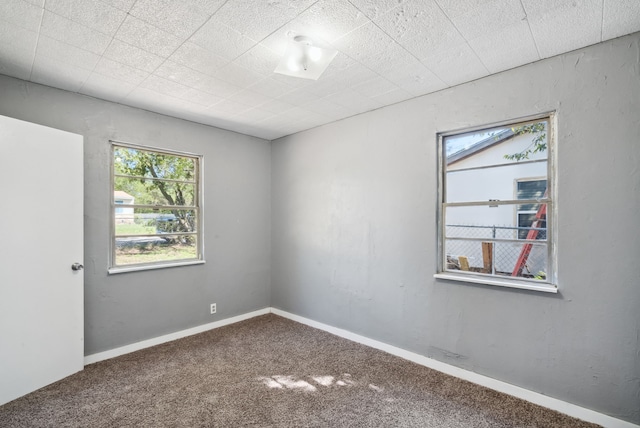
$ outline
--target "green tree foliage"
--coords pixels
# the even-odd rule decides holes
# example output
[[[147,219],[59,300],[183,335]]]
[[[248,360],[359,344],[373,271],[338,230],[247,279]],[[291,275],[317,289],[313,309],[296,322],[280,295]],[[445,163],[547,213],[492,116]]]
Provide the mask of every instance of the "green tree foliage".
[[[193,209],[185,209],[181,207],[191,207],[195,205],[196,191],[195,179],[196,175],[196,168],[194,159],[185,157],[129,148],[117,147],[114,153],[115,190],[123,191],[135,197],[135,205],[151,205],[166,208],[137,208],[136,213],[169,213],[175,215],[175,221],[163,226],[163,230],[169,232],[188,232],[195,231],[195,218]]]
[[[530,124],[511,128],[515,135],[531,134],[533,138],[530,145],[522,151],[517,153],[504,155],[504,159],[519,161],[528,159],[532,155],[539,152],[544,152],[547,148],[547,143],[546,122],[537,122]]]

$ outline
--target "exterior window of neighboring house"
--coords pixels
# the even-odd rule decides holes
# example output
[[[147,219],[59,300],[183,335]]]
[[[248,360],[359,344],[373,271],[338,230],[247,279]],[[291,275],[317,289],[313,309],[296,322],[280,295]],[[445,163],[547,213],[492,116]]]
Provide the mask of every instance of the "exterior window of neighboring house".
[[[111,142],[112,152],[111,257],[109,273],[114,273],[189,264],[203,263],[201,228],[201,180],[202,156],[115,142]]]
[[[554,197],[553,185],[555,176],[553,114],[475,129],[439,134],[439,214],[438,267],[437,278],[553,292],[557,292],[553,241]]]
[[[541,204],[516,205],[517,224],[518,230],[517,234],[519,239],[527,239],[528,235],[532,239],[542,240],[546,239],[546,217],[539,214],[541,208]],[[516,199],[538,199],[544,197],[547,187],[547,179],[522,179],[516,181]]]

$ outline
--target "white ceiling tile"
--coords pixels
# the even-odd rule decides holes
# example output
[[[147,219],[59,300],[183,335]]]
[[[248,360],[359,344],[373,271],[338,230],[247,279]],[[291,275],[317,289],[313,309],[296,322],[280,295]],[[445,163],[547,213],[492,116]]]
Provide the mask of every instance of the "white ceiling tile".
[[[252,91],[272,98],[276,98],[292,90],[290,86],[286,84],[272,79],[273,78],[268,77],[263,79],[252,85],[248,89]]]
[[[304,79],[285,75],[276,73],[272,73],[269,77],[272,79],[285,84],[289,86],[291,89],[298,88],[315,85],[318,82],[308,79]],[[322,76],[319,78],[322,79]]]
[[[441,31],[451,31],[455,29],[437,4],[432,0],[409,0],[378,18],[375,21],[384,31],[397,41],[419,37],[437,37]]]
[[[201,106],[190,102],[186,100],[182,100],[166,94],[142,87],[137,87],[126,96],[122,101],[132,106],[180,118],[188,115],[187,112],[194,112],[203,110]]]
[[[444,12],[450,17],[456,17],[467,13],[472,10],[478,9],[482,7],[486,4],[491,2],[494,0],[435,0],[439,5]]]
[[[158,93],[181,99],[187,99],[186,95],[190,88],[177,82],[172,81],[153,74],[152,74],[139,85],[142,88],[148,89]]]
[[[259,108],[253,108],[242,113],[243,120],[247,120],[248,122],[253,123],[261,121],[273,116],[273,113]]]
[[[66,18],[48,11],[45,11],[40,29],[41,33],[52,38],[60,41],[101,55],[109,45],[112,37],[86,26],[77,23]]]
[[[88,70],[74,66],[57,58],[46,56],[36,55],[32,71],[31,81],[73,92],[77,92],[81,87],[84,82],[89,76],[91,72]]]
[[[47,0],[45,4],[45,9],[68,18],[74,21],[109,35],[113,35],[123,22],[127,15],[124,11],[117,9],[98,0]]]
[[[238,121],[238,114],[227,110],[225,110],[220,107],[220,103],[212,106],[204,110],[204,114],[209,116],[215,118],[214,123],[215,125],[215,121],[219,120],[223,121],[219,123],[227,122],[227,126],[225,129],[232,129],[231,127],[227,127],[231,124],[226,121],[233,120]]]
[[[234,63],[230,63],[220,69],[215,73],[215,77],[241,87],[247,87],[252,85],[263,79],[265,76],[240,66]]]
[[[318,123],[323,121],[327,121],[327,118],[319,114],[301,107],[300,108],[292,109],[288,111],[283,113],[284,116],[295,122],[301,122]]]
[[[102,56],[113,60],[147,72],[153,72],[164,60],[163,58],[116,39],[113,39],[111,43]]]
[[[411,39],[401,41],[400,44],[404,47],[418,59],[422,59],[440,51],[452,48],[467,42],[454,27],[447,21],[445,28],[442,28],[440,32],[432,37],[427,37],[421,36]]]
[[[475,39],[469,41],[469,44],[476,54],[491,73],[495,73],[524,64],[536,61],[540,59],[530,31],[527,21],[521,21],[513,25],[499,29],[496,33],[487,34]]]
[[[197,45],[190,42],[186,42],[177,49],[170,57],[171,60],[208,75],[214,75],[216,71],[229,63],[229,60],[222,57]]]
[[[306,88],[298,88],[283,95],[277,98],[280,100],[293,105],[297,107],[302,105],[314,99],[320,98],[318,96],[306,90]]]
[[[0,3],[0,20],[17,26],[24,29],[34,31],[38,31],[41,21],[43,12],[42,8],[22,0],[2,0]]]
[[[104,3],[108,4],[118,9],[128,12],[136,1],[137,0],[99,0]]]
[[[354,86],[378,76],[375,72],[359,63],[355,63],[346,69],[338,70],[330,70],[315,84],[304,88],[309,92],[313,93],[320,96],[325,96]]]
[[[380,76],[377,76],[373,78],[365,81],[352,87],[354,91],[355,91],[367,97],[374,97],[393,90],[398,89],[398,86],[386,79]]]
[[[215,109],[218,110],[225,111],[229,113],[236,114],[240,114],[252,108],[252,106],[228,99],[225,99],[215,105]]]
[[[84,83],[79,92],[83,94],[110,101],[118,102],[134,89],[135,85],[110,77],[100,74],[92,73]]]
[[[449,17],[458,30],[466,40],[477,38],[483,35],[494,33],[504,27],[510,26],[525,19],[526,15],[520,0],[492,0],[482,3],[481,7],[477,7],[468,9],[462,14]]]
[[[280,114],[295,107],[294,106],[278,99],[274,99],[268,102],[261,105],[260,106],[261,109],[271,112],[275,114]]]
[[[220,8],[216,14],[216,19],[226,24],[240,33],[258,42],[289,21],[297,16],[318,0],[278,1],[261,1],[257,2],[242,0],[229,0],[225,5]]]
[[[149,73],[138,69],[109,59],[105,57],[102,57],[97,64],[93,71],[102,75],[116,80],[123,81],[134,86],[139,84],[150,75]]]
[[[387,71],[383,74],[386,78],[413,95],[420,95],[439,90],[448,86],[419,61],[409,66],[403,66]]]
[[[350,0],[351,3],[360,10],[368,17],[371,19],[374,19],[386,13],[390,10],[404,3],[405,0]]]
[[[0,40],[3,40],[0,44],[0,74],[3,74],[28,80],[31,74],[31,70],[35,55],[38,36],[36,32],[29,31],[9,23],[3,23],[0,27]]]
[[[139,19],[129,15],[122,24],[116,33],[115,38],[129,44],[164,58],[169,56],[185,41],[177,37],[146,23]]]
[[[179,83],[190,88],[223,98],[227,98],[240,91],[240,87],[231,84],[214,77],[209,76],[179,64],[169,61],[167,61],[155,71],[154,75],[161,77],[170,81]]]
[[[27,2],[31,4],[39,7],[42,8],[44,7],[45,0],[24,0]]]
[[[371,20],[361,11],[355,7],[347,0],[320,0],[303,12],[293,21],[298,29],[299,33],[313,39],[318,38],[331,42],[350,32]]]
[[[335,118],[333,119],[348,117],[352,112],[348,109],[341,105],[331,101],[326,98],[321,98],[309,102],[304,104],[304,108],[308,110],[319,114],[329,118]]]
[[[313,94],[320,98],[351,87],[349,83],[342,81],[337,78],[327,78],[320,80],[313,85],[303,88],[305,90],[312,94]]]
[[[257,107],[271,101],[275,98],[268,96],[249,90],[243,90],[227,98],[229,99],[243,104],[245,104],[253,107]]]
[[[242,88],[219,79],[214,77],[208,77],[193,85],[194,88],[220,97],[225,98],[229,97],[242,90]]]
[[[346,89],[346,90],[332,94],[324,98],[330,101],[355,112],[362,112],[380,107],[380,103],[368,97],[366,97],[351,89]]]
[[[177,63],[170,60],[167,60],[155,70],[153,74],[174,82],[178,82],[183,85],[194,88],[199,86],[203,81],[207,80],[209,76],[206,75],[183,65]]]
[[[224,2],[223,0],[138,0],[130,11],[130,14],[147,22],[169,33],[182,37],[186,37],[190,36],[208,20],[211,16]]]
[[[256,45],[236,59],[234,62],[239,65],[245,68],[264,75],[268,76],[273,73],[280,60],[280,56],[271,50],[261,45]]]
[[[411,67],[420,63],[415,56],[410,53],[402,46],[395,42],[391,43],[373,54],[359,59],[360,62],[380,74],[383,74],[389,70],[407,67]]]
[[[415,96],[403,89],[399,88],[373,97],[371,98],[377,101],[383,105],[389,105],[393,104],[413,98]]]
[[[463,42],[462,44],[445,48],[434,51],[422,59],[422,62],[438,77],[449,86],[455,85],[477,79],[488,75],[489,71],[487,69],[467,43]]]
[[[214,53],[227,59],[232,60],[241,55],[255,45],[255,41],[245,36],[240,32],[232,28],[221,21],[215,16],[199,29],[189,40],[189,41],[198,45]]]
[[[618,0],[616,1],[605,1],[604,4],[602,37],[602,41],[640,31],[640,1],[636,0]]]
[[[70,66],[85,69],[91,71],[96,65],[100,57],[99,55],[59,41],[43,35],[40,35],[35,56],[42,57],[44,56],[53,58]]]
[[[202,91],[193,88],[189,88],[184,95],[184,99],[185,99],[195,104],[198,104],[206,107],[217,104],[224,100],[224,98]]]
[[[386,50],[391,45],[395,43],[392,38],[388,36],[385,32],[372,22],[370,22],[347,34],[334,42],[334,46],[340,51],[357,61],[361,61],[364,58],[379,55],[379,52]]]
[[[601,37],[600,25],[602,21],[602,0],[573,0],[553,1],[547,0],[546,2],[523,0],[523,4],[527,12],[529,25],[541,57],[545,58],[599,42]],[[545,7],[541,7],[544,3],[548,3]]]

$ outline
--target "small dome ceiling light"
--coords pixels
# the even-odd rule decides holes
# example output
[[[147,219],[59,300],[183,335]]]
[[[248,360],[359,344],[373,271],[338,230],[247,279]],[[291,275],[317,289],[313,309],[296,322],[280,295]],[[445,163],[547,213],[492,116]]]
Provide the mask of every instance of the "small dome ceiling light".
[[[314,45],[310,38],[302,35],[297,35],[290,39],[284,56],[279,63],[274,72],[294,77],[304,78],[313,80],[317,80],[326,69],[337,54],[337,50],[322,48]]]

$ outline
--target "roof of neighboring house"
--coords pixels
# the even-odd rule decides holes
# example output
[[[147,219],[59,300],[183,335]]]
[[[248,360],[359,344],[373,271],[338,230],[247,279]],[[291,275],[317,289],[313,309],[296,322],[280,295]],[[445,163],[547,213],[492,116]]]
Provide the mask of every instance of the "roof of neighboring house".
[[[447,164],[450,165],[496,144],[499,144],[512,138],[516,135],[511,128],[508,128],[475,143],[468,147],[451,154],[447,156]]]
[[[132,200],[136,199],[131,195],[123,191],[119,191],[118,190],[114,191],[114,199],[128,199]]]

